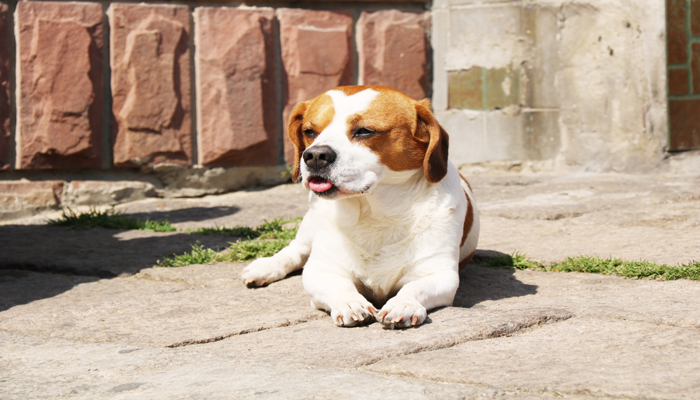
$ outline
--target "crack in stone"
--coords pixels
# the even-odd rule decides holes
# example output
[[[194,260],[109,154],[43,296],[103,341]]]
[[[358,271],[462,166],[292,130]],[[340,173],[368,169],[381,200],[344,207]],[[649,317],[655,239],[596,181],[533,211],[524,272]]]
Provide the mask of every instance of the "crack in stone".
[[[167,348],[175,348],[189,346],[191,345],[204,344],[216,342],[232,337],[273,329],[303,324],[324,318],[329,317],[324,314],[315,314],[307,317],[295,319],[296,320],[288,320],[280,324],[272,326],[246,329],[229,334],[203,339],[190,339],[164,346]]]
[[[453,335],[443,339],[431,345],[424,346],[420,345],[416,345],[401,352],[392,354],[384,354],[378,357],[359,363],[356,367],[363,367],[371,365],[388,358],[444,349],[453,347],[460,344],[468,342],[491,339],[508,336],[524,332],[530,329],[542,326],[547,324],[561,322],[573,317],[575,315],[565,310],[556,309],[550,310],[550,315],[541,315],[530,317],[523,321],[517,322],[507,322],[497,326],[487,328],[480,332],[464,335]]]

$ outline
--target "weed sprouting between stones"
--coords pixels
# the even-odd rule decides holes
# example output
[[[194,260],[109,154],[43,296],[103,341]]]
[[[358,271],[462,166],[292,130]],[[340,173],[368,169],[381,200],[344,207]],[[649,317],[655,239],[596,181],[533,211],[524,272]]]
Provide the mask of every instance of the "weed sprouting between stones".
[[[511,255],[491,257],[475,257],[474,261],[483,266],[493,268],[500,268],[520,270],[528,269],[533,270],[556,272],[573,272],[594,273],[617,276],[633,279],[675,280],[679,279],[700,280],[700,261],[693,261],[689,263],[672,266],[645,261],[626,261],[616,258],[604,258],[589,256],[568,257],[564,261],[552,263],[548,265],[530,259],[524,254],[515,252]]]
[[[173,232],[177,230],[169,221],[156,221],[147,219],[142,221],[138,219],[129,217],[116,211],[112,208],[104,211],[99,211],[93,208],[87,212],[76,214],[70,207],[62,210],[62,216],[58,219],[51,219],[47,220],[48,225],[61,226],[71,229],[90,229],[94,228],[117,229],[122,229],[129,230],[133,229],[160,232]]]

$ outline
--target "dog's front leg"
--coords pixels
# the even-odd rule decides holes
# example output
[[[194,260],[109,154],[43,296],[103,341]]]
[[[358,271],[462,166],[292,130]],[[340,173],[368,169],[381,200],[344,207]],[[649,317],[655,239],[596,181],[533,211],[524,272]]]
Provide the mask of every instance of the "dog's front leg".
[[[431,263],[437,263],[437,265],[450,265],[454,264],[454,268],[445,268],[430,273],[430,268],[424,268],[428,272],[424,275],[420,274],[420,269],[415,273],[403,278],[403,285],[396,295],[387,301],[377,315],[377,321],[387,326],[403,328],[422,324],[426,320],[428,310],[438,307],[452,305],[459,283],[458,268],[454,260],[443,260],[441,264],[439,260],[431,260]]]
[[[324,265],[315,264],[316,260],[310,260],[303,272],[302,278],[305,291],[311,296],[311,304],[315,307],[330,312],[332,319],[337,326],[355,326],[372,322],[377,312],[373,305],[358,292],[347,272]]]
[[[302,221],[297,232],[295,239],[291,241],[289,245],[273,256],[257,259],[242,270],[241,277],[247,285],[252,287],[265,285],[283,278],[290,273],[303,267],[310,254],[314,231],[313,214],[309,211]]]

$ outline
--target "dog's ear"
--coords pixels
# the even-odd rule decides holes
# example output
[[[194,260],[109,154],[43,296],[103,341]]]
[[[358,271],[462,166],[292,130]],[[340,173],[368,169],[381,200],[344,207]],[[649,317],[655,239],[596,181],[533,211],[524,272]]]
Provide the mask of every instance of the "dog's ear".
[[[428,181],[432,183],[436,183],[443,179],[447,172],[448,160],[449,136],[437,121],[430,110],[430,102],[427,98],[416,103],[417,120],[415,138],[424,143],[428,143],[428,146],[423,163],[425,176]]]
[[[288,124],[288,136],[295,148],[294,159],[294,164],[292,170],[292,177],[294,183],[298,181],[300,169],[300,164],[303,152],[305,151],[305,144],[303,138],[302,126],[304,114],[307,107],[307,102],[300,102],[292,110]]]

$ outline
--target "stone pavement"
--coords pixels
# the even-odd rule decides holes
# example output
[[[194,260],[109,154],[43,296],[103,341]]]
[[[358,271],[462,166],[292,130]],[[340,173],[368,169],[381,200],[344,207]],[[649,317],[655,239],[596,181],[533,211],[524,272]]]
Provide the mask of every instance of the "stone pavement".
[[[700,399],[700,281],[631,280],[592,274],[499,270],[473,264],[461,271],[461,285],[453,306],[432,311],[426,324],[409,330],[386,330],[377,324],[356,328],[336,328],[325,313],[311,309],[299,273],[260,289],[247,289],[236,277],[245,264],[195,265],[177,269],[151,268],[161,256],[187,251],[194,242],[222,249],[231,239],[186,234],[104,230],[74,231],[43,224],[52,213],[0,224],[0,399],[83,398],[95,399],[229,398],[424,398],[428,399],[497,398],[534,399],[555,397],[578,398]],[[700,260],[700,177],[684,175],[516,175],[492,173],[470,176],[482,217],[481,256],[519,251],[546,263],[581,254],[651,260],[670,264]],[[170,220],[181,228],[222,225],[256,225],[267,219],[302,216],[306,208],[306,194],[297,184],[195,199],[148,199],[116,207],[133,216]]]

